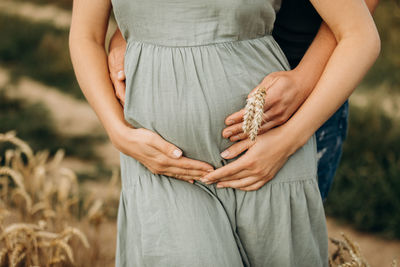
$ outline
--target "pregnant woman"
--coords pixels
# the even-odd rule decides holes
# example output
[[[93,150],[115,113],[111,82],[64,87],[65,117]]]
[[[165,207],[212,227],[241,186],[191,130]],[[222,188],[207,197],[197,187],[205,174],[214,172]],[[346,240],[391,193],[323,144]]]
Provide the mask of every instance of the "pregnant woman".
[[[112,142],[121,152],[122,187],[118,219],[117,266],[328,266],[326,226],[324,212],[316,178],[316,148],[314,131],[344,102],[376,58],[379,51],[379,38],[374,24],[366,6],[361,0],[311,0],[312,4],[333,31],[338,43],[319,81],[310,96],[285,126],[259,135],[256,141],[243,140],[234,144],[244,144],[247,150],[243,155],[225,159],[219,154],[234,143],[221,136],[226,116],[242,108],[249,92],[258,85],[267,85],[268,80],[263,78],[271,72],[289,70],[287,59],[271,35],[273,24],[281,2],[273,0],[200,1],[196,0],[113,0],[114,13],[127,45],[125,57],[126,87],[125,102],[123,110],[114,94],[108,71],[104,42],[111,6],[110,0],[96,1],[75,0],[70,37],[70,51],[76,75],[83,92],[104,126]],[[295,141],[283,139],[296,131],[304,132],[303,145],[295,150],[273,178],[262,170],[253,167],[257,161],[264,160],[262,152],[269,149],[269,144],[282,141],[282,146]],[[245,169],[236,168],[230,179],[241,178],[248,184],[249,179],[257,186],[257,190],[246,188],[219,188],[214,184],[195,179],[193,185],[173,177],[207,177],[206,171],[234,164],[241,167],[244,161],[248,162]]]

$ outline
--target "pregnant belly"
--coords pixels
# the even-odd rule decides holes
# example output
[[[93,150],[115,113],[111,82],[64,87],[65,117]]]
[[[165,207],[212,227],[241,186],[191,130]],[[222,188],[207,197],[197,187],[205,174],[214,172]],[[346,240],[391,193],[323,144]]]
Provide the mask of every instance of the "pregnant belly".
[[[273,62],[267,57],[252,68],[247,68],[244,61],[239,61],[225,48],[226,57],[218,53],[219,59],[211,59],[211,55],[196,60],[196,54],[192,51],[186,54],[182,53],[180,59],[169,50],[165,48],[161,51],[154,47],[151,54],[142,54],[138,57],[126,56],[125,70],[127,75],[124,113],[126,121],[136,128],[146,128],[155,132],[169,142],[174,144],[182,150],[184,156],[207,162],[217,168],[237,158],[226,160],[221,157],[219,153],[234,144],[230,140],[222,137],[222,131],[225,127],[225,118],[231,114],[244,108],[248,94],[270,72],[285,69],[277,59]],[[133,62],[137,62],[135,66],[131,66]]]

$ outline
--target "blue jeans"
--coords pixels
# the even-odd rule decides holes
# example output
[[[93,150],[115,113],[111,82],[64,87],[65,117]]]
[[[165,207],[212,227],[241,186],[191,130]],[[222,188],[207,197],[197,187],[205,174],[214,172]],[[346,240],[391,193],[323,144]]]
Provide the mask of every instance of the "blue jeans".
[[[325,201],[332,184],[332,183],[342,155],[342,145],[347,136],[349,105],[347,100],[316,132],[318,164],[318,183],[322,199]]]

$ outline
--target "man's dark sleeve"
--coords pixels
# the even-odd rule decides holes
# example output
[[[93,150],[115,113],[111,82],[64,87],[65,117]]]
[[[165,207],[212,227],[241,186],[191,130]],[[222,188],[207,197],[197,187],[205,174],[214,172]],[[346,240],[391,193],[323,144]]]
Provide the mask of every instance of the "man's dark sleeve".
[[[296,67],[304,55],[317,33],[322,21],[320,16],[309,1],[310,0],[282,0],[282,4],[276,18],[272,35],[281,47],[287,58],[292,68]]]

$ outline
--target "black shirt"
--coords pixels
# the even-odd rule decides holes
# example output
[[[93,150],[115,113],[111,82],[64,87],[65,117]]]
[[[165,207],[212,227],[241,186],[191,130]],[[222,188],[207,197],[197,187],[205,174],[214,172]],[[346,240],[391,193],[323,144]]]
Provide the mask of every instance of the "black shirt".
[[[289,61],[291,68],[295,68],[298,64],[316,35],[321,24],[322,19],[309,1],[310,0],[282,0],[282,4],[279,11],[278,11],[272,35],[279,44]]]

